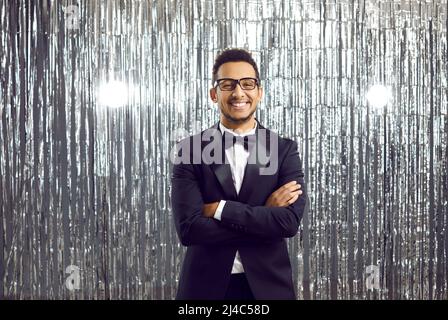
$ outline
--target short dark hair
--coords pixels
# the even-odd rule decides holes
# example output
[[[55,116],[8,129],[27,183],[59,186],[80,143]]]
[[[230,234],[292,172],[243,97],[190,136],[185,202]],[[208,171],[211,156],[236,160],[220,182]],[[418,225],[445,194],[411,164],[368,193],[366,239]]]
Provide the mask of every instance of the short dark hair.
[[[240,62],[242,61],[251,64],[255,71],[256,77],[260,85],[260,78],[258,68],[256,63],[252,57],[251,53],[243,49],[227,49],[223,51],[216,57],[213,69],[212,85],[214,85],[217,79],[217,75],[219,67],[223,64],[229,62]]]

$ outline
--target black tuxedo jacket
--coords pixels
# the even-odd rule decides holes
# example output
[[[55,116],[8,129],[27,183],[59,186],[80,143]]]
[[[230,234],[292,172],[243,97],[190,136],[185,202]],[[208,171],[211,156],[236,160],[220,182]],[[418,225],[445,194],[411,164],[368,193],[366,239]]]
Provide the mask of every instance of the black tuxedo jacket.
[[[251,149],[248,162],[240,191],[238,196],[233,183],[230,165],[226,162],[212,163],[203,160],[200,153],[216,147],[217,153],[210,153],[225,159],[225,153],[218,142],[223,140],[217,124],[201,133],[182,140],[177,144],[176,156],[184,155],[183,163],[174,163],[172,167],[171,184],[171,202],[176,230],[182,245],[188,247],[183,262],[176,299],[224,299],[236,253],[238,249],[249,284],[256,299],[296,299],[289,256],[285,238],[294,237],[297,233],[304,210],[306,199],[306,192],[304,176],[296,142],[290,139],[280,137],[275,133],[263,127],[258,121],[256,132],[256,148]],[[295,179],[301,185],[303,193],[295,203],[286,207],[268,207],[264,205],[270,194],[284,184]],[[202,215],[202,208],[204,203],[216,202],[222,200],[226,200],[220,221],[213,218],[207,218]],[[277,148],[271,147],[277,138]],[[213,138],[208,138],[210,132],[214,132]],[[259,153],[270,157],[258,157]],[[272,174],[272,170],[277,165],[277,170]],[[266,134],[262,137],[261,130]]]

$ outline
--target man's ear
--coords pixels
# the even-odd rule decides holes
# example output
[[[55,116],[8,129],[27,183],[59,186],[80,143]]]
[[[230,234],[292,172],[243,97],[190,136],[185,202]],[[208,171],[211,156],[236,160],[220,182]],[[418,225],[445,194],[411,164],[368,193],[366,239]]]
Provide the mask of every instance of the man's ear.
[[[209,92],[211,100],[214,102],[217,102],[217,97],[216,88],[211,88]]]

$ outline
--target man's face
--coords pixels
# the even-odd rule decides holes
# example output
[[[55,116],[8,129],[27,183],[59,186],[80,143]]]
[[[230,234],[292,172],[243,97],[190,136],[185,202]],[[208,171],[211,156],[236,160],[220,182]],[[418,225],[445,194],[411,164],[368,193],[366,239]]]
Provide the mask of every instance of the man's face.
[[[222,115],[230,122],[237,124],[243,123],[249,120],[255,112],[258,103],[261,99],[262,95],[262,89],[257,86],[251,90],[243,90],[238,83],[233,91],[223,91],[217,86],[214,88],[210,89],[210,96],[213,101],[218,103]],[[220,66],[217,73],[217,79],[229,78],[237,80],[243,78],[256,78],[256,74],[252,65],[246,62],[227,62]]]

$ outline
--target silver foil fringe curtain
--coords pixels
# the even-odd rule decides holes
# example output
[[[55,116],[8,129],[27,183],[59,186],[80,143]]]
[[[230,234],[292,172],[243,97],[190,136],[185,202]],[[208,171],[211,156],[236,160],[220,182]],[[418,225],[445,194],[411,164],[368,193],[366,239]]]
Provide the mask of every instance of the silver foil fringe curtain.
[[[288,242],[299,299],[447,299],[448,275],[447,161],[448,157],[447,73],[447,1],[348,0],[344,1],[293,0],[275,1],[249,0],[74,1],[36,0],[0,0],[0,178],[0,298],[41,299],[173,299],[184,251],[174,230],[170,202],[170,149],[177,138],[199,132],[219,121],[217,108],[208,98],[213,60],[219,51],[230,46],[250,49],[259,64],[265,95],[256,115],[263,125],[300,143],[310,200],[299,234]],[[372,85],[382,85],[390,89],[389,102],[379,109],[366,99]]]

